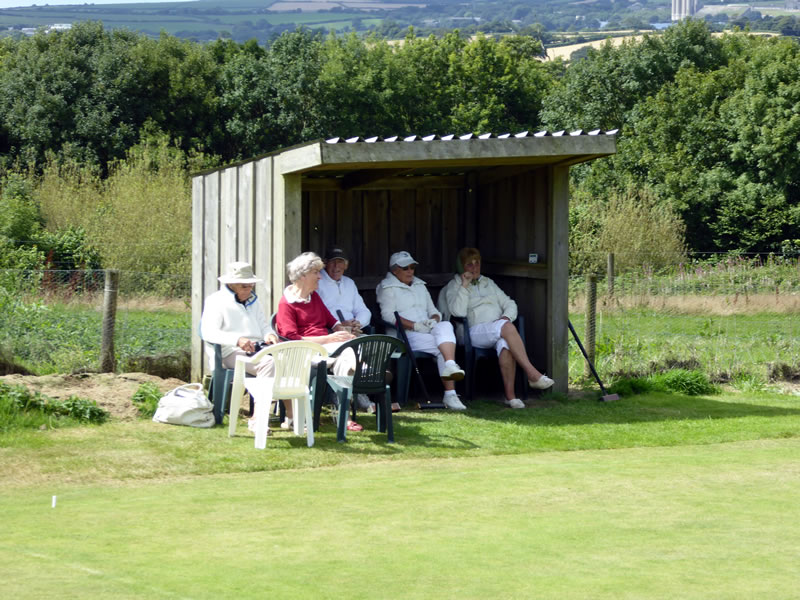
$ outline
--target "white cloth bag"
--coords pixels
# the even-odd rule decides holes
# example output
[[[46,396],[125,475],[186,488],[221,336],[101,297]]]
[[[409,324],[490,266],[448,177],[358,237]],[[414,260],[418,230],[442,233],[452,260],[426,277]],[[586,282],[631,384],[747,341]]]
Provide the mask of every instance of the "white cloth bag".
[[[161,398],[156,411],[153,417],[153,421],[163,423],[205,428],[211,428],[215,423],[212,404],[204,394],[202,384],[196,383],[190,383],[174,388]]]

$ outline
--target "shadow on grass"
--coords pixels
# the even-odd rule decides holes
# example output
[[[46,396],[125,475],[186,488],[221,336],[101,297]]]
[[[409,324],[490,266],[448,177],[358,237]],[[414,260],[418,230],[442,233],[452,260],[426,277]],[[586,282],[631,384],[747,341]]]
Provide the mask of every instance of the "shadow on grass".
[[[472,402],[465,416],[480,420],[554,425],[623,424],[658,421],[702,420],[711,419],[733,419],[749,417],[775,417],[800,415],[800,408],[781,407],[743,402],[732,402],[712,399],[706,396],[691,396],[658,392],[622,398],[613,402],[602,402],[592,399],[578,400],[548,397],[539,398],[531,402],[526,410],[515,410],[509,409],[491,400],[477,400]]]
[[[481,447],[466,439],[446,433],[424,431],[431,424],[442,423],[444,419],[428,418],[423,416],[427,411],[404,411],[403,417],[394,416],[395,443],[389,443],[386,433],[377,432],[374,415],[358,419],[365,429],[360,432],[347,432],[347,442],[337,442],[335,424],[328,422],[324,419],[315,435],[315,447],[323,448],[327,451],[336,451],[346,454],[395,455],[404,453],[404,446],[423,446],[427,448],[434,448],[465,450],[475,449]],[[306,436],[297,436],[288,431],[277,431],[273,428],[267,441],[267,445],[278,442],[299,449],[307,447]],[[233,439],[249,439],[252,444],[253,436],[238,430]]]

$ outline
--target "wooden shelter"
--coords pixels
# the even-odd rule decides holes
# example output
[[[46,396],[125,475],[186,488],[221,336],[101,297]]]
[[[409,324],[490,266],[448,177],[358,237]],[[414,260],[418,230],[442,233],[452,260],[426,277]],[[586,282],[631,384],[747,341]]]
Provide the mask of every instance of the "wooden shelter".
[[[398,250],[408,250],[420,264],[416,275],[427,281],[435,303],[440,288],[453,276],[456,252],[465,245],[479,248],[483,256],[482,270],[514,299],[525,316],[529,355],[537,366],[555,379],[555,392],[567,392],[568,348],[568,173],[572,165],[615,153],[617,132],[595,131],[507,135],[336,139],[314,141],[193,177],[193,260],[192,285],[193,331],[197,331],[205,297],[219,288],[217,278],[230,261],[248,260],[264,282],[255,289],[267,310],[275,310],[286,283],[285,264],[304,250],[322,253],[334,242],[350,250],[349,276],[355,280],[373,314],[373,320],[381,320],[375,300],[375,287],[387,272],[389,255]],[[195,336],[192,348],[192,380],[198,381],[205,367],[201,341]]]

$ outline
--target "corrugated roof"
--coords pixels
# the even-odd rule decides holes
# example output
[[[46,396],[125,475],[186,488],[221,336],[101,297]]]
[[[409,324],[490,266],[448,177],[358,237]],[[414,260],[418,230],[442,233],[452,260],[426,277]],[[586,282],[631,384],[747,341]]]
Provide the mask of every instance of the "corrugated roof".
[[[332,175],[354,169],[378,169],[382,168],[425,169],[449,167],[476,169],[502,165],[527,164],[552,164],[571,165],[616,153],[616,129],[605,131],[601,129],[586,131],[580,129],[572,131],[563,130],[552,132],[545,130],[535,132],[468,134],[350,137],[336,137],[305,142],[221,167],[200,172],[195,175],[206,175],[217,171],[239,166],[269,157],[280,157],[282,173],[299,172],[310,175],[311,171],[326,172]]]
[[[412,135],[403,137],[399,136],[392,136],[386,137],[374,136],[366,138],[360,136],[348,138],[336,137],[325,140],[327,144],[348,143],[371,143],[382,142],[391,143],[400,141],[405,142],[412,142],[419,141],[426,142],[439,140],[444,141],[480,139],[502,139],[534,137],[548,137],[577,136],[586,135],[590,136],[605,135],[615,136],[619,129],[605,131],[597,129],[588,132],[579,129],[569,132],[563,130],[552,132],[545,130],[535,132],[523,131],[515,134],[507,133],[500,134],[488,133],[478,135],[471,133],[458,136],[454,134],[440,136],[436,134],[424,136]]]

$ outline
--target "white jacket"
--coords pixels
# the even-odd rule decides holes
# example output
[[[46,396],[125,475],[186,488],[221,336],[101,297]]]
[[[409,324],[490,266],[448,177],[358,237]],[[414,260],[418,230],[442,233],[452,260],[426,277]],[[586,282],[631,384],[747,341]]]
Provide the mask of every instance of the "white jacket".
[[[206,350],[213,370],[214,352],[211,344],[218,343],[222,345],[222,354],[223,358],[231,354],[237,349],[237,343],[240,337],[245,337],[255,341],[266,340],[267,335],[273,332],[266,316],[256,295],[252,293],[246,304],[237,302],[235,295],[227,286],[223,285],[221,289],[206,298],[201,319],[201,337],[206,343]]]
[[[435,315],[441,318],[441,314],[436,308],[427,289],[425,282],[417,277],[413,278],[411,285],[407,285],[398,280],[390,271],[376,288],[378,303],[381,309],[381,316],[384,321],[390,323],[395,323],[394,311],[399,312],[400,316],[408,320],[415,322],[430,318]]]
[[[471,326],[483,323],[495,321],[504,316],[513,321],[517,318],[518,312],[516,303],[507,295],[488,277],[481,275],[475,284],[470,284],[465,288],[462,284],[461,276],[457,273],[442,291],[445,302],[440,306],[447,316],[467,317]]]
[[[351,278],[344,276],[337,282],[330,277],[326,271],[322,270],[317,292],[332,315],[338,319],[337,310],[341,310],[344,320],[357,319],[363,328],[369,325],[371,318],[371,312],[366,306],[358,291],[356,284]]]

